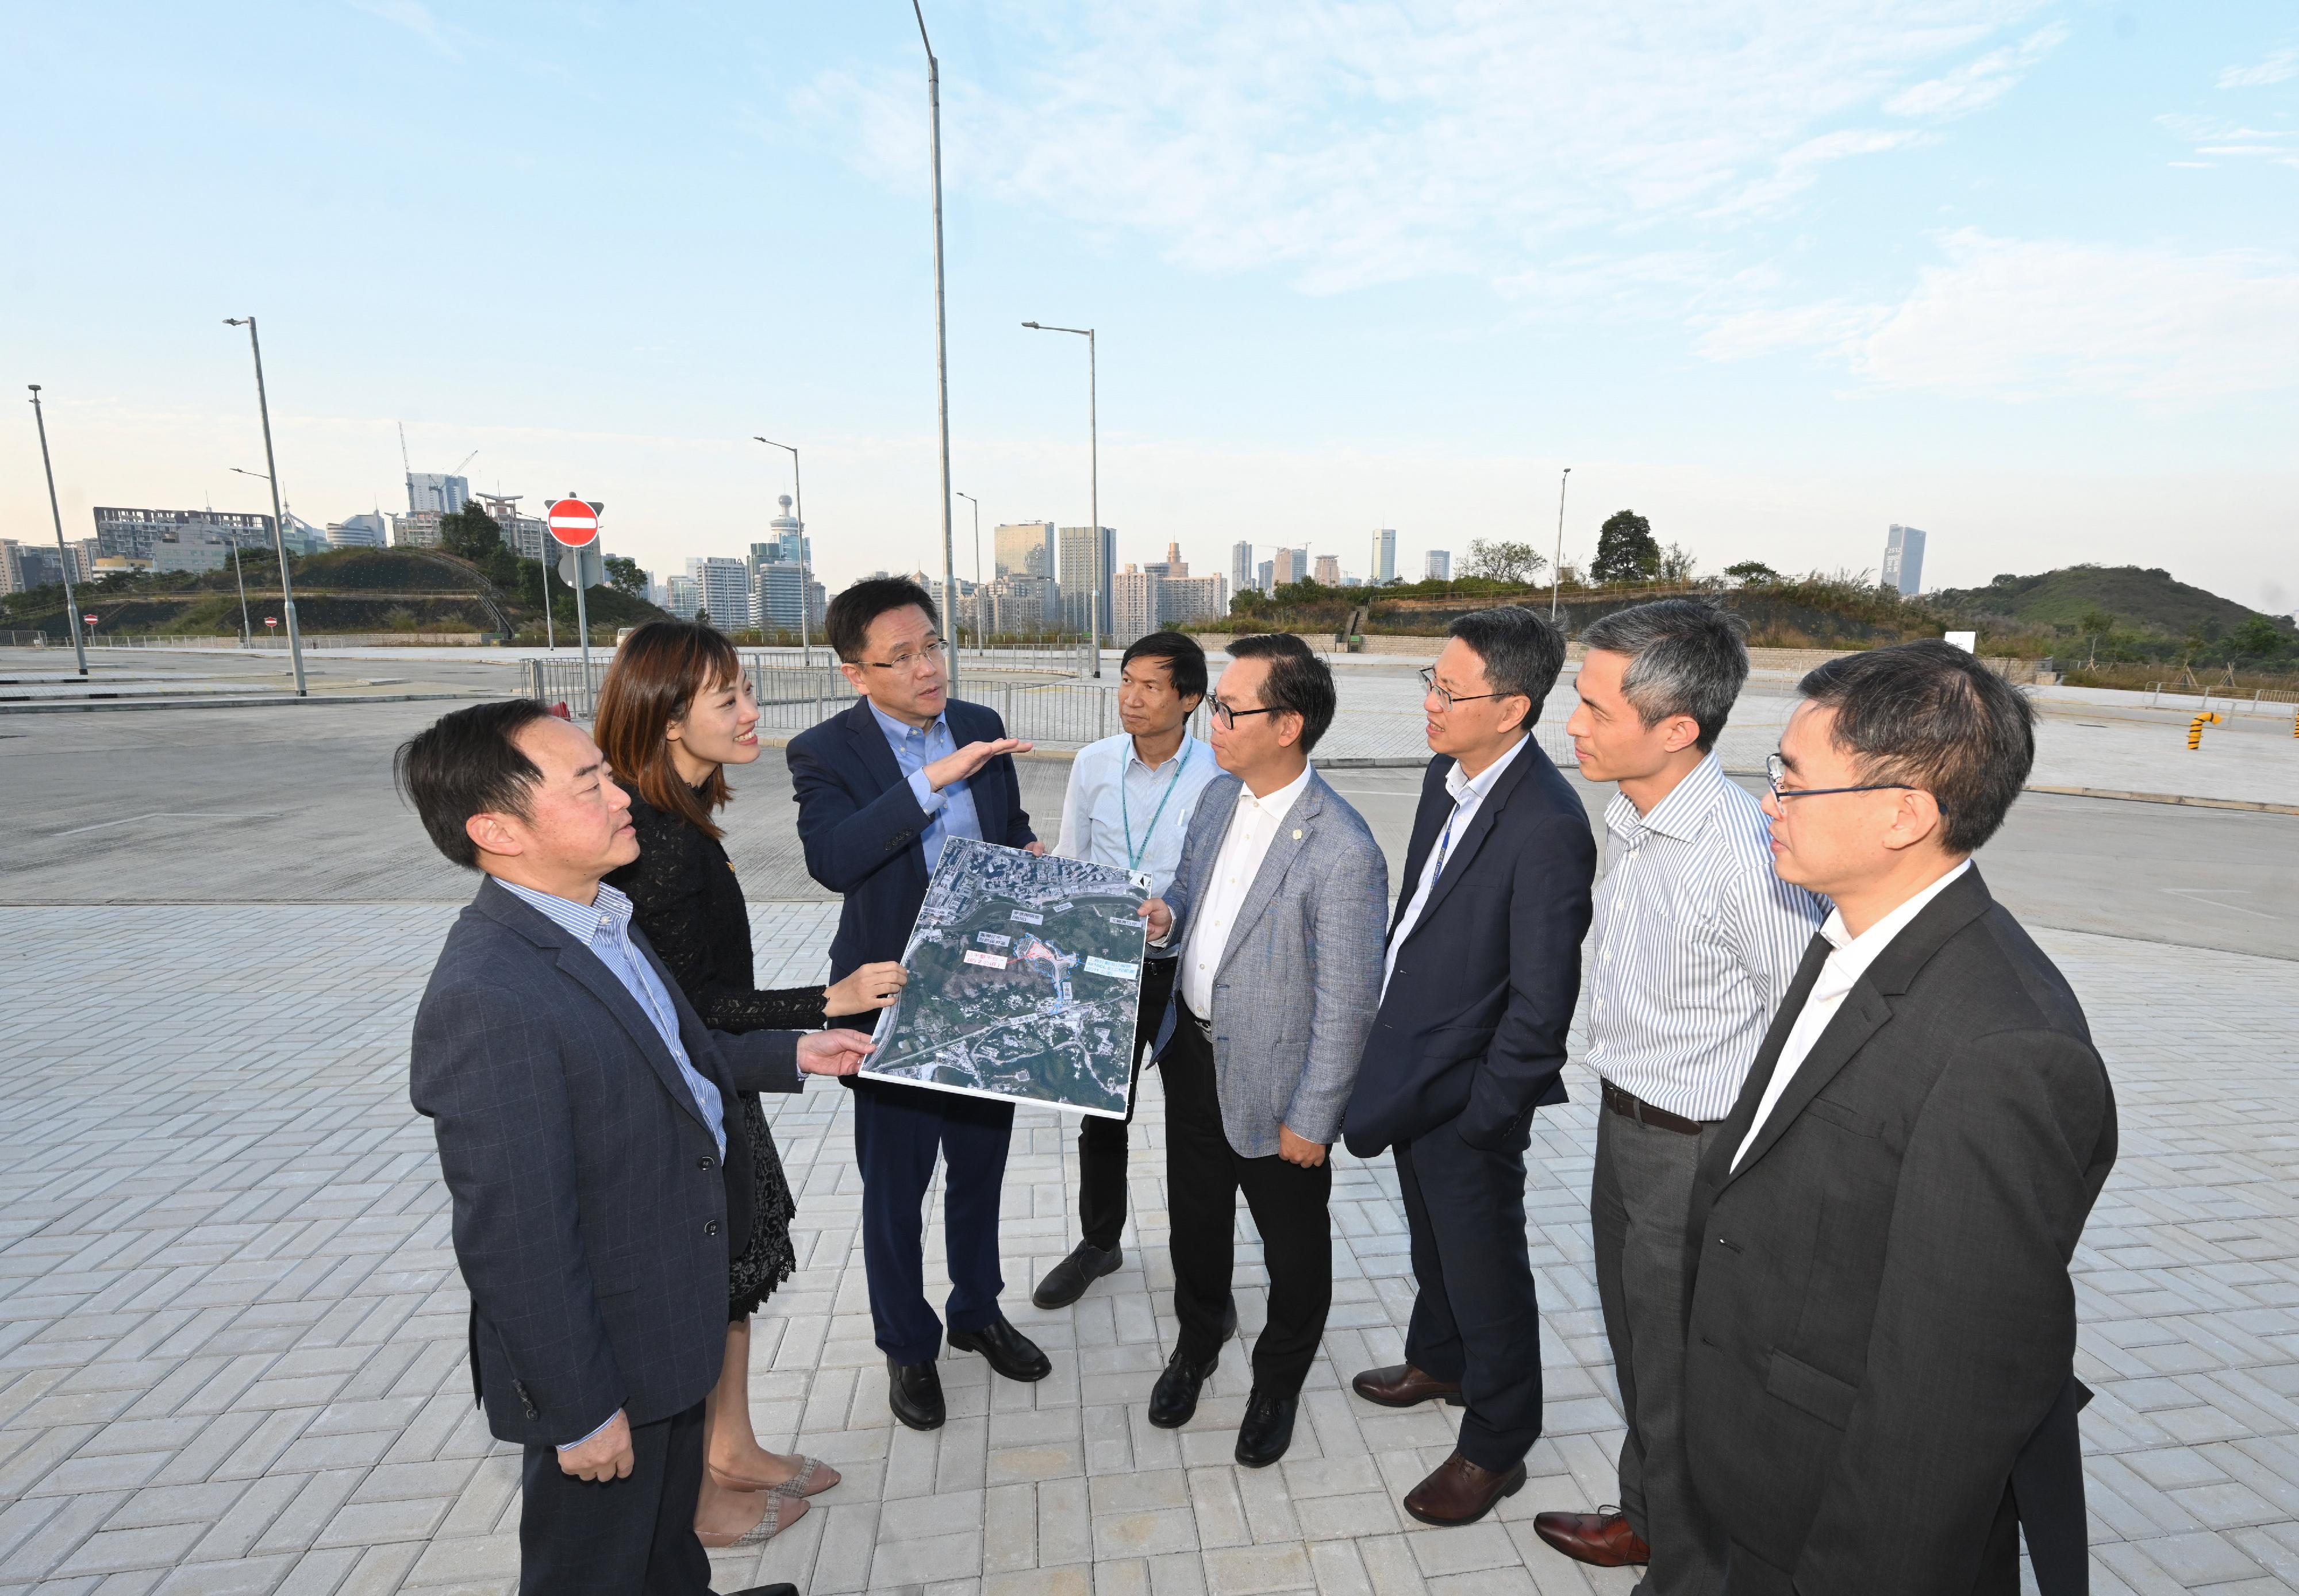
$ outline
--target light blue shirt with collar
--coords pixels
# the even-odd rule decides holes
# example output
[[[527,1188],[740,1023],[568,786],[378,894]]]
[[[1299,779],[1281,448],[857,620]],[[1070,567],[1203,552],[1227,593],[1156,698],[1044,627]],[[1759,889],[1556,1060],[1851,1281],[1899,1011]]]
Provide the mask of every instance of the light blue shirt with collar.
[[[1153,769],[1141,759],[1131,734],[1120,733],[1080,749],[1073,766],[1056,854],[1147,875],[1151,895],[1163,897],[1176,874],[1193,807],[1202,792],[1221,772],[1209,746],[1186,734],[1174,756]]]
[[[935,792],[925,773],[925,767],[958,751],[945,712],[923,731],[889,716],[872,701],[868,705],[928,822],[920,838],[929,874],[937,867],[945,838],[954,835],[984,840],[968,779],[953,782]]]

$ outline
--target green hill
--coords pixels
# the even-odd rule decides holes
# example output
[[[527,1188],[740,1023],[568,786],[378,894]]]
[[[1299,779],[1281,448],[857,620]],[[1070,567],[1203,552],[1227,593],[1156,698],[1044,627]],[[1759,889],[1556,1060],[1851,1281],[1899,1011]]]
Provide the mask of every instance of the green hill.
[[[2083,628],[2087,615],[2112,616],[2116,628],[2184,638],[2193,634],[2211,638],[2241,628],[2256,613],[2244,605],[2177,580],[2162,569],[2079,565],[2030,576],[1999,575],[1986,587],[1941,591],[1925,596],[1925,603],[1939,610],[2019,623],[2029,628]]]

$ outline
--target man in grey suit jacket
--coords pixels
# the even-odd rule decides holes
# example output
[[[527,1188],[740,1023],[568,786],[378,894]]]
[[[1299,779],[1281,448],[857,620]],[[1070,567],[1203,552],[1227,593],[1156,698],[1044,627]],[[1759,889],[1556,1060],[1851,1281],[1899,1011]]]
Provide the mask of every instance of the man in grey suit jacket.
[[[851,1073],[869,1046],[857,1032],[719,1034],[704,1026],[630,921],[630,902],[600,877],[638,856],[629,803],[588,735],[527,701],[454,711],[401,749],[400,782],[442,853],[488,877],[451,930],[416,1016],[410,1068],[413,1106],[432,1121],[452,1210],[452,1240],[469,1291],[474,1386],[495,1437],[524,1445],[519,1589],[528,1596],[706,1596],[711,1570],[693,1526],[703,1466],[702,1404],[722,1365],[728,1258],[748,1243],[754,1177],[740,1117],[724,1111],[733,1091],[799,1091],[803,1073]]]
[[[1176,1428],[1193,1416],[1199,1387],[1215,1368],[1229,1320],[1235,1201],[1242,1190],[1262,1239],[1269,1284],[1267,1322],[1253,1350],[1254,1383],[1234,1452],[1241,1465],[1264,1467],[1282,1457],[1291,1438],[1299,1390],[1315,1359],[1332,1299],[1329,1145],[1338,1139],[1379,991],[1387,885],[1385,859],[1361,817],[1310,769],[1307,755],[1332,721],[1337,699],[1330,670],[1297,636],[1240,637],[1212,697],[1212,749],[1224,773],[1199,795],[1172,888],[1143,907],[1153,943],[1180,948],[1178,976],[1158,1052],[1166,1092],[1168,1188],[1178,1334],[1176,1350],[1151,1394],[1150,1423]]]

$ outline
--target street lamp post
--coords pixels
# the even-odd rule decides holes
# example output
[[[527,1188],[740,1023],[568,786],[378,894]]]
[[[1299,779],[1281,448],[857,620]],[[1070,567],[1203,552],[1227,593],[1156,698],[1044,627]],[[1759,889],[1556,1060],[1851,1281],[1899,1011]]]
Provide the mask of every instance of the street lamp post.
[[[243,646],[252,650],[252,626],[246,600],[238,540],[235,538],[232,543],[233,561],[241,608],[243,612]],[[233,473],[258,477],[262,475],[247,471],[241,468],[228,468]]]
[[[979,503],[975,495],[960,492],[955,495],[967,498],[973,511],[974,566],[975,585],[977,650],[986,648],[987,628],[981,611],[984,602],[980,565],[979,525]]]
[[[297,696],[308,695],[292,583],[284,542],[284,514],[281,505],[261,362],[256,318],[250,317],[224,319],[226,326],[245,325],[249,329],[259,395],[259,403],[274,514],[275,552],[278,561],[284,619],[287,632]]]
[[[795,516],[799,523],[799,561],[801,569],[801,665],[810,667],[810,644],[809,632],[811,581],[798,448],[753,435],[755,441],[788,451],[793,455]]]
[[[1090,537],[1091,545],[1093,590],[1089,604],[1092,675],[1098,678],[1101,673],[1102,595],[1108,584],[1104,556],[1104,543],[1098,513],[1098,416],[1096,329],[1059,327],[1031,321],[1021,324],[1027,328],[1068,333],[1087,337],[1089,348],[1089,398],[1091,515]]]
[[[39,399],[40,385],[28,385],[35,411],[59,553],[59,573],[64,590],[68,622],[74,644],[79,674],[84,680],[88,673],[79,610],[71,581],[71,559],[64,540],[45,428],[44,412]]]
[[[943,536],[945,605],[955,604],[954,555],[949,436],[942,184],[939,133],[939,68],[927,33],[919,0],[912,0],[927,59],[930,112],[930,138],[934,225],[942,518]],[[954,649],[950,657],[948,687],[953,697],[959,686],[959,661]]]
[[[1552,624],[1556,623],[1558,615],[1558,594],[1561,578],[1561,553],[1566,486],[1572,468],[1564,468],[1560,481],[1559,510],[1556,549],[1556,561],[1552,567]]]

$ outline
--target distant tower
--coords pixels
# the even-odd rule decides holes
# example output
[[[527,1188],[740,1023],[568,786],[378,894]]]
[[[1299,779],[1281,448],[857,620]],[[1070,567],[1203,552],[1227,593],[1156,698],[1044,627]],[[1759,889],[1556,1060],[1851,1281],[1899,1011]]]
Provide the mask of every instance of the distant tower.
[[[1396,577],[1397,533],[1393,528],[1381,528],[1373,533],[1371,583],[1384,584]]]
[[[1232,593],[1242,593],[1252,589],[1257,586],[1253,556],[1253,545],[1249,542],[1240,542],[1232,544],[1230,579]]]
[[[1881,572],[1881,585],[1895,589],[1904,596],[1913,596],[1921,592],[1921,569],[1927,538],[1924,530],[1895,523],[1889,527]]]

